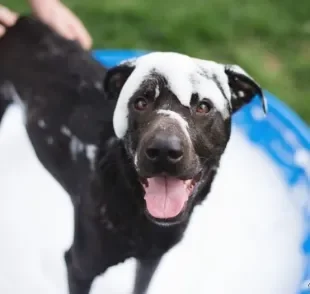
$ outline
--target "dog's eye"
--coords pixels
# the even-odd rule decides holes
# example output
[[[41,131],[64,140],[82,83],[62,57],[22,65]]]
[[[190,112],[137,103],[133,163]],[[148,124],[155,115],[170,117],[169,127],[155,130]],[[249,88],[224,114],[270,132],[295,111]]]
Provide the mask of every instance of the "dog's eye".
[[[208,102],[204,101],[203,101],[199,103],[196,108],[196,113],[201,114],[206,114],[211,110],[211,106]]]
[[[146,99],[141,97],[139,98],[137,98],[134,102],[134,108],[139,111],[142,111],[146,109],[148,105],[148,103]]]

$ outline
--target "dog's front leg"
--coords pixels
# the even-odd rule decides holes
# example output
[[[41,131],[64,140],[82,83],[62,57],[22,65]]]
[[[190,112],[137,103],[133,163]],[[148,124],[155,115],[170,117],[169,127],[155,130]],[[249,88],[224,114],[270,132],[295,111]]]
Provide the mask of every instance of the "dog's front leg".
[[[97,223],[86,217],[81,212],[81,206],[77,207],[75,207],[74,216],[74,239],[71,248],[66,252],[64,257],[67,269],[67,281],[69,290],[69,294],[89,294],[94,279],[99,275],[105,272],[109,265],[104,251],[102,251],[100,239],[101,235]]]
[[[133,294],[146,294],[150,283],[153,276],[161,260],[161,257],[157,257],[159,258],[155,258],[147,260],[138,260],[137,263],[136,274],[134,288]]]
[[[67,281],[69,290],[69,294],[89,294],[91,287],[92,283],[96,276],[96,274],[92,274],[88,273],[87,275],[83,274],[81,270],[73,261],[72,252],[72,248],[65,253],[65,259],[67,270]]]

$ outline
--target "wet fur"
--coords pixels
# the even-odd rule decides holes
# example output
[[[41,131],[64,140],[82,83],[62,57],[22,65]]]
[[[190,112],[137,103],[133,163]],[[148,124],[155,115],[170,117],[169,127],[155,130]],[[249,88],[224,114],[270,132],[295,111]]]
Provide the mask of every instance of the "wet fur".
[[[177,225],[169,227],[159,226],[148,220],[144,212],[144,192],[138,178],[133,159],[127,150],[136,150],[141,135],[147,131],[142,128],[132,136],[127,136],[123,141],[116,138],[113,129],[112,117],[118,95],[118,86],[130,73],[131,69],[124,66],[115,86],[106,78],[107,70],[74,42],[63,39],[33,17],[21,17],[17,22],[0,41],[0,118],[9,104],[9,93],[16,91],[25,107],[25,121],[27,132],[37,156],[43,165],[70,195],[74,209],[74,240],[71,247],[65,254],[65,260],[67,265],[70,294],[87,294],[95,277],[103,273],[110,267],[132,257],[136,258],[138,262],[134,294],[145,294],[152,275],[164,254],[181,240],[188,224],[189,218]],[[188,212],[189,217],[196,204],[201,203],[209,192],[222,154],[230,137],[230,120],[225,122],[216,117],[209,124],[219,123],[220,127],[215,127],[215,134],[223,135],[205,138],[192,127],[193,140],[207,142],[197,148],[212,148],[212,156],[208,157],[209,169],[205,170],[204,181]],[[97,149],[92,167],[87,151],[89,147]],[[174,96],[166,92],[175,110],[179,107]],[[119,74],[120,68],[110,70],[108,76],[114,80],[113,70]],[[133,131],[137,124],[132,116],[130,122]],[[71,150],[74,146],[77,148],[74,157]],[[214,145],[221,146],[218,150],[213,149]],[[205,154],[205,150],[196,150],[201,154]]]

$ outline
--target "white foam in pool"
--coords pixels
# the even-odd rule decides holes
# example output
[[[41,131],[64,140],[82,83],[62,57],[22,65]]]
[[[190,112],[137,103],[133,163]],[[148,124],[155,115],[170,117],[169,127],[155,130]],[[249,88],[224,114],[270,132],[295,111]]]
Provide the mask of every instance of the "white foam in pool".
[[[238,130],[234,130],[232,139],[222,162],[222,167],[208,201],[196,210],[191,225],[183,242],[172,250],[163,261],[151,285],[150,294],[176,293],[181,294],[195,293],[238,294],[295,294],[302,272],[302,257],[299,251],[302,238],[302,222],[300,208],[288,193],[286,185],[280,180],[279,171],[274,168],[264,154],[249,144]],[[72,238],[72,208],[67,196],[36,159],[21,122],[22,118],[18,108],[11,108],[5,117],[0,130],[0,202],[0,293],[11,294],[29,293],[36,294],[66,294],[65,268],[62,257]],[[130,260],[124,264],[110,269],[104,278],[100,278],[95,282],[92,294],[129,294],[132,286],[134,262]]]

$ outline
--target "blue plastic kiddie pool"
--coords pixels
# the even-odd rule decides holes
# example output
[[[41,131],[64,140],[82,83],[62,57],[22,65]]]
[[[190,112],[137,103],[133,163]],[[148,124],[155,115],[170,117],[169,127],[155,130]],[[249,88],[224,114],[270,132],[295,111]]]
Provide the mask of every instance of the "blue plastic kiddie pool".
[[[260,107],[260,100],[256,99],[236,114],[233,119],[233,123],[239,127],[242,128],[248,140],[257,145],[272,159],[273,164],[281,168],[284,181],[287,183],[288,189],[298,185],[303,185],[308,191],[307,196],[303,204],[303,208],[304,213],[303,217],[306,225],[304,243],[300,246],[305,258],[305,266],[304,275],[300,287],[295,294],[310,294],[310,128],[299,116],[286,105],[270,93],[265,90],[265,94],[268,102],[268,113],[267,117],[261,117],[256,110]],[[114,66],[123,60],[145,54],[145,51],[123,50],[95,50],[93,53],[95,58],[108,67]]]

